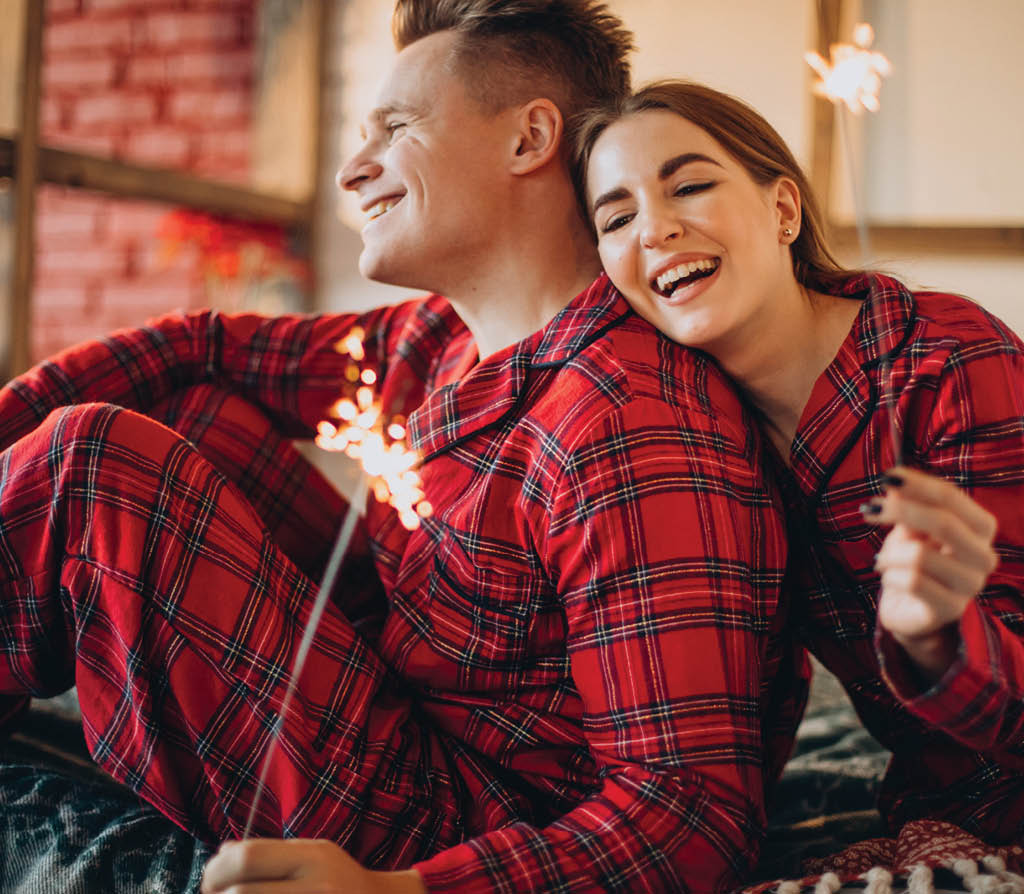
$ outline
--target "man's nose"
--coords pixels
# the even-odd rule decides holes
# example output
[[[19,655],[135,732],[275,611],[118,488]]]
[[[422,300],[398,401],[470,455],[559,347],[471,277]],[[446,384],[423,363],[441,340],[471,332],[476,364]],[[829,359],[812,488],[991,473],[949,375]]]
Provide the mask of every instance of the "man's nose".
[[[382,165],[372,156],[369,146],[365,146],[346,162],[339,170],[336,176],[336,183],[340,189],[351,190],[357,190],[360,185],[379,176],[382,171]]]

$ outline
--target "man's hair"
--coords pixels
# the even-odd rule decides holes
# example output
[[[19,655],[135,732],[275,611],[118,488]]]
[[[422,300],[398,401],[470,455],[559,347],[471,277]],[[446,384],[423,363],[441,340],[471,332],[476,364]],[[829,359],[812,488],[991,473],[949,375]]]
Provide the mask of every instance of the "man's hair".
[[[452,73],[460,77],[470,96],[493,113],[541,95],[557,104],[568,126],[572,118],[590,106],[629,95],[630,69],[627,57],[634,47],[632,35],[604,3],[593,0],[397,0],[392,24],[395,43],[398,50],[432,34],[450,30],[458,36],[451,59]]]

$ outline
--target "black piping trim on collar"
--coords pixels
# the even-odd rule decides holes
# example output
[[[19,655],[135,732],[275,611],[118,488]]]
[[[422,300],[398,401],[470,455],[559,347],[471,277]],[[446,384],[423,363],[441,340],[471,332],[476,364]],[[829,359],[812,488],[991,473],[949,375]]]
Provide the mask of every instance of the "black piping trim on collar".
[[[513,404],[502,414],[490,422],[449,442],[421,458],[419,466],[452,450],[483,432],[504,424],[513,414],[517,413],[525,399],[527,390],[524,386],[519,391]],[[527,369],[545,369],[556,368],[564,365],[612,329],[616,327],[629,317],[634,315],[634,311],[628,310],[618,317],[610,321],[589,336],[569,355],[562,359],[535,364],[531,362]]]
[[[818,486],[808,501],[809,509],[816,512],[826,487],[842,462],[858,441],[875,413],[881,396],[880,388],[874,379],[869,377],[869,405],[846,441],[836,453],[819,480]],[[866,372],[879,366],[884,362],[888,362],[899,355],[910,341],[914,327],[917,321],[917,309],[915,300],[902,336],[899,342],[887,353],[871,359],[862,364],[861,369]]]

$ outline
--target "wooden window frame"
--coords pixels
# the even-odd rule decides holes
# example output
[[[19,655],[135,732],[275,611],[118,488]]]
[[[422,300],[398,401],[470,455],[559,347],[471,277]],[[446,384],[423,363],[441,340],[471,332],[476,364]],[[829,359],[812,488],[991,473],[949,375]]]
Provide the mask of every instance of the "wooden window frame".
[[[868,221],[868,233],[873,252],[877,254],[935,253],[969,255],[1009,255],[1024,256],[1024,227],[1009,226],[959,225],[946,226],[874,224]],[[831,206],[836,106],[824,97],[816,97],[812,132],[810,181],[826,218],[831,244],[842,254],[855,257],[859,245],[856,225],[838,223],[833,220]],[[840,29],[842,23],[850,20],[855,0],[817,0],[818,52],[828,59],[830,45],[841,40]]]
[[[314,296],[319,285],[316,271],[317,224],[320,202],[319,173],[323,159],[324,110],[323,87],[333,4],[330,0],[314,0],[317,32],[316,146],[313,162],[314,189],[309,201],[297,201],[176,171],[131,164],[40,144],[39,127],[45,3],[27,0],[25,14],[20,80],[22,85],[18,129],[13,138],[0,137],[0,177],[13,177],[15,210],[12,279],[8,302],[9,331],[6,357],[0,358],[4,382],[26,370],[30,363],[30,341],[35,243],[35,195],[38,184],[46,183],[96,191],[111,196],[157,201],[245,220],[279,224],[305,238],[310,247]]]

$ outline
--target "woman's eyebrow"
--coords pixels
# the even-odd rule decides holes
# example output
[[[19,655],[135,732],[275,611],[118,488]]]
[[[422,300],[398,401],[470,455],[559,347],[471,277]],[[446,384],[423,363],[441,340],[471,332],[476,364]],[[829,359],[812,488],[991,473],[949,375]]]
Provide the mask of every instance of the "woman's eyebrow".
[[[631,194],[625,187],[619,187],[608,191],[597,197],[592,204],[591,213],[594,213],[603,205],[616,201],[628,198]]]
[[[690,152],[676,156],[666,161],[658,169],[658,180],[664,180],[671,176],[682,167],[688,164],[699,162],[704,162],[723,167],[718,161],[701,153]],[[624,187],[617,187],[602,194],[596,198],[592,204],[591,213],[595,213],[603,205],[630,197],[631,193]]]
[[[721,164],[712,158],[701,153],[690,152],[676,156],[664,162],[660,167],[658,171],[658,176],[659,180],[663,180],[669,177],[682,167],[688,164],[699,162],[705,162],[713,164],[719,167],[723,167]]]

